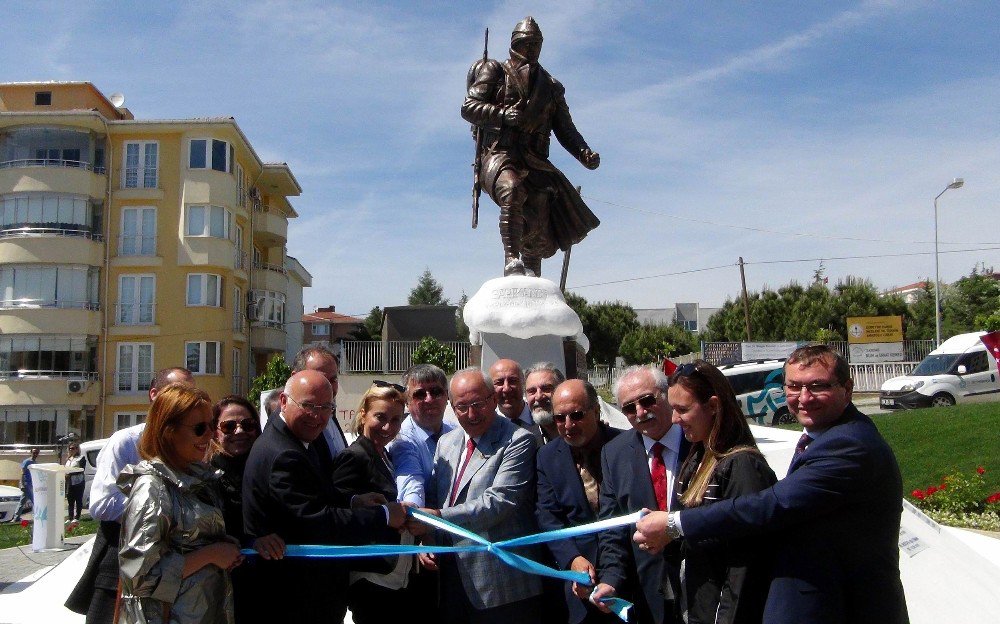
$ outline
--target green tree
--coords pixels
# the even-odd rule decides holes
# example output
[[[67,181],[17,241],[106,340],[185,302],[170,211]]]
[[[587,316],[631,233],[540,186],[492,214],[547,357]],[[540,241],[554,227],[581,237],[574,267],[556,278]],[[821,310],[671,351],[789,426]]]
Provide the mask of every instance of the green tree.
[[[412,364],[420,364],[427,363],[435,365],[444,370],[446,374],[450,375],[455,372],[455,353],[451,348],[434,338],[429,336],[421,339],[417,347],[415,348],[411,357]]]
[[[698,349],[698,340],[691,332],[676,324],[672,325],[657,324],[653,325],[646,324],[632,330],[625,334],[620,345],[619,354],[627,364],[646,364],[662,362],[663,359],[687,354]]]
[[[867,279],[851,276],[847,276],[836,285],[831,303],[831,312],[827,327],[836,332],[840,340],[846,340],[847,332],[846,317],[879,316],[909,316],[909,311],[905,302],[900,296],[880,296],[878,289]]]
[[[465,341],[469,339],[470,330],[464,321],[464,309],[469,299],[466,293],[463,291],[457,307],[456,316],[456,332],[459,340]]]
[[[370,311],[361,325],[352,332],[351,336],[354,340],[365,341],[381,341],[381,329],[383,318],[383,312],[378,306],[374,306]]]
[[[800,296],[791,303],[791,313],[786,329],[786,335],[804,339],[817,336],[821,331],[831,331],[827,326],[828,320],[831,316],[831,294],[824,281],[815,280],[808,288],[802,291]]]
[[[590,342],[590,349],[588,353],[588,363],[593,364],[613,364],[619,354],[619,350],[623,337],[630,331],[639,327],[636,313],[631,306],[623,302],[617,301],[612,302],[606,301],[588,305],[582,320],[584,331]]]
[[[443,297],[443,286],[435,280],[429,269],[425,267],[425,270],[418,279],[418,284],[409,292],[408,301],[408,305],[448,305],[448,300]]]
[[[942,292],[942,339],[974,330],[976,326],[976,319],[980,316],[987,317],[1000,308],[1000,283],[993,276],[993,269],[978,265],[972,268],[971,274],[958,280]]]
[[[934,285],[929,279],[925,277],[923,290],[917,291],[915,301],[908,306],[909,310],[908,321],[905,327],[905,338],[909,340],[930,340],[935,338],[936,332],[934,307],[935,303],[934,290]]]
[[[259,409],[259,401],[261,393],[276,388],[283,388],[286,382],[292,373],[291,369],[280,353],[276,353],[267,364],[263,372],[252,380],[247,398]]]

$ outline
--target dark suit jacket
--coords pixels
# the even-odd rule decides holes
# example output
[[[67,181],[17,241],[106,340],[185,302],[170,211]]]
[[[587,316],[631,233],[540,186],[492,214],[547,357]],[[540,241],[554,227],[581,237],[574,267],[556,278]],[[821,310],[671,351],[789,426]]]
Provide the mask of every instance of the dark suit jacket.
[[[722,535],[732,537],[775,531],[775,577],[770,587],[763,621],[769,623],[866,623],[895,624],[909,621],[897,562],[902,493],[901,476],[893,453],[868,417],[849,404],[842,417],[791,462],[788,476],[764,491],[722,501],[705,507],[681,512],[681,525],[686,538],[697,539]]]
[[[309,451],[289,430],[282,419],[274,418],[252,447],[245,470],[243,484],[244,525],[249,538],[277,533],[289,544],[365,544],[386,527],[385,514],[380,506],[350,511],[348,497],[334,489],[330,473],[322,468],[315,446]],[[288,558],[278,561],[253,560],[247,563],[261,566],[261,571],[273,580],[271,594],[259,597],[260,621],[280,621],[288,616],[289,605],[294,605],[295,615],[306,621],[329,621],[346,608],[347,566],[334,560]]]
[[[547,531],[581,525],[598,520],[590,506],[569,445],[561,438],[557,438],[540,449],[536,458],[538,493],[536,507],[536,517],[540,531]],[[551,542],[547,544],[559,568],[566,570],[577,556],[583,556],[597,567],[598,534],[589,534],[570,539]],[[565,594],[571,623],[575,624],[583,620],[588,614],[587,606],[572,592],[572,582],[565,582]],[[600,427],[605,444],[622,432],[602,423]]]
[[[614,586],[618,595],[632,599],[636,606],[638,621],[661,623],[673,621],[674,614],[666,611],[665,600],[678,600],[680,547],[672,544],[662,555],[652,555],[639,549],[632,540],[633,526],[603,531],[599,534],[598,581]],[[644,508],[657,509],[657,502],[651,481],[648,457],[640,433],[632,430],[623,433],[605,445],[602,451],[602,464],[603,480],[600,492],[600,518],[605,519],[638,511]],[[676,475],[691,445],[683,437],[678,460],[671,472]]]

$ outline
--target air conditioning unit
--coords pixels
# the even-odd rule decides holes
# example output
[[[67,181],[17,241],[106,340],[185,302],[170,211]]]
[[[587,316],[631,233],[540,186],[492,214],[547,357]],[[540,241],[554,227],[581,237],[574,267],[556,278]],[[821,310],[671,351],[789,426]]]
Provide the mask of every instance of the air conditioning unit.
[[[81,394],[87,391],[90,383],[88,379],[69,379],[67,382],[67,392],[71,394]]]

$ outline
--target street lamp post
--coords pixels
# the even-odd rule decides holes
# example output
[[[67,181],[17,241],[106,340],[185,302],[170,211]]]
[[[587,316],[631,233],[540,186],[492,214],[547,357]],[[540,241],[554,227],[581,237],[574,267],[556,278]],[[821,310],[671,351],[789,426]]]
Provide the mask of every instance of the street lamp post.
[[[940,296],[939,254],[938,251],[938,200],[947,190],[961,188],[964,184],[964,178],[955,178],[952,183],[946,186],[934,199],[934,220],[935,242],[935,309],[936,347],[940,346],[941,342],[941,319]]]

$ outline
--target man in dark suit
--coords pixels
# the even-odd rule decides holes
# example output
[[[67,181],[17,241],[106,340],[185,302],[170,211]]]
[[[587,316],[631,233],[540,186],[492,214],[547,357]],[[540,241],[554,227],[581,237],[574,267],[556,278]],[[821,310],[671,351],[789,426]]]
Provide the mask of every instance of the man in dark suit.
[[[597,520],[602,475],[600,462],[601,448],[621,432],[600,422],[600,406],[597,392],[591,384],[583,380],[573,379],[559,385],[554,389],[551,403],[554,422],[560,435],[541,449],[536,457],[538,486],[536,516],[540,531],[548,531],[585,524]],[[598,540],[596,533],[547,543],[558,568],[587,573],[591,578],[591,586],[596,582],[595,564],[597,560]],[[563,582],[570,624],[613,622],[616,616],[602,613],[587,601],[591,587]]]
[[[439,438],[434,457],[434,477],[428,493],[428,503],[435,506],[423,510],[477,533],[492,543],[536,532],[534,513],[536,441],[533,435],[497,414],[495,391],[489,380],[479,369],[466,369],[455,374],[450,384],[451,402],[460,426]],[[440,560],[442,617],[445,624],[527,624],[540,622],[538,597],[541,592],[539,577],[510,568],[490,552],[469,552],[442,556],[420,555],[421,564],[435,570]],[[470,541],[439,535],[440,540],[464,545]]]
[[[644,508],[669,510],[676,502],[673,492],[673,481],[691,445],[684,438],[680,427],[671,424],[671,409],[667,401],[668,380],[659,368],[636,366],[625,370],[616,385],[615,392],[619,405],[633,427],[604,446],[601,459],[603,479],[600,495],[600,518],[610,518],[635,512]],[[626,527],[604,531],[599,535],[598,584],[591,599],[596,605],[598,598],[619,594],[635,602],[637,621],[660,624],[680,622],[676,603],[679,596],[679,548],[674,548],[664,556],[648,554],[632,543],[630,530]],[[602,611],[608,611],[604,605],[598,605]]]
[[[843,357],[823,344],[797,348],[786,361],[784,384],[789,408],[804,428],[787,476],[768,490],[677,513],[650,513],[639,522],[634,540],[649,552],[656,552],[671,540],[742,536],[775,532],[775,576],[769,589],[764,616],[765,623],[864,623],[897,624],[909,622],[899,571],[898,550],[902,492],[900,472],[893,453],[868,417],[860,413],[851,402],[853,385],[848,364]]]
[[[517,426],[534,435],[539,446],[544,443],[543,435],[541,427],[535,423],[530,409],[524,397],[524,373],[518,362],[510,359],[499,359],[489,368],[489,373],[496,395],[497,413],[507,418]]]
[[[334,489],[330,472],[324,468],[331,460],[318,455],[326,449],[315,442],[322,434],[333,411],[331,384],[319,371],[305,370],[290,377],[281,396],[281,412],[264,431],[251,450],[244,473],[243,490],[245,532],[255,537],[276,533],[288,544],[359,544],[371,541],[388,527],[400,528],[405,520],[405,512],[399,503],[351,509],[348,497]],[[261,572],[272,580],[275,592],[259,598],[260,621],[280,621],[288,616],[292,604],[295,615],[305,621],[341,622],[345,615],[348,565],[334,560],[275,557],[275,553],[263,553],[266,559],[249,562],[267,568]]]

